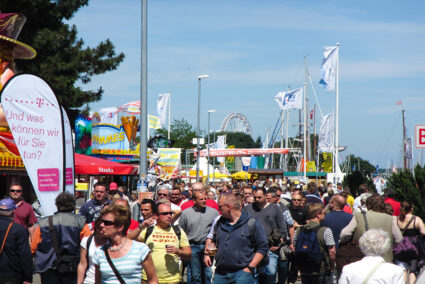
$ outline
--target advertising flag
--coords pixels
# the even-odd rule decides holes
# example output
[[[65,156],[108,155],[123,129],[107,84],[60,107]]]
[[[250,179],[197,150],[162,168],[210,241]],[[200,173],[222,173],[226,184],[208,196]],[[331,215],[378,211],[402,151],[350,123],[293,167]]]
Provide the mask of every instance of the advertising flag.
[[[167,113],[167,110],[170,97],[170,93],[166,93],[164,94],[160,94],[158,95],[157,104],[157,113],[159,117],[160,123],[163,125],[165,125]]]
[[[1,103],[5,113],[7,121],[16,144],[41,206],[42,211],[46,215],[53,215],[56,211],[55,200],[56,196],[64,190],[64,155],[65,151],[63,126],[60,106],[55,95],[47,83],[34,75],[22,74],[14,77],[8,81],[1,94]]]
[[[328,114],[322,118],[321,123],[319,135],[319,151],[324,152],[328,152],[332,153],[333,152],[334,138],[334,118],[333,113],[329,113],[331,114]]]
[[[65,143],[64,147],[65,153],[65,190],[69,193],[74,195],[74,150],[73,143],[72,130],[68,115],[62,106],[63,124],[64,137]]]
[[[220,135],[222,136],[217,136],[217,142],[216,140],[215,145],[214,149],[225,149],[226,147],[226,135]],[[224,162],[224,158],[222,157],[217,158],[217,160],[220,163]]]
[[[161,125],[160,118],[156,116],[150,115],[148,115],[148,119],[149,123],[148,124],[149,128],[156,129],[160,129],[161,127]]]
[[[280,108],[284,110],[287,109],[302,109],[302,101],[303,91],[302,87],[297,89],[286,92],[280,92],[275,96],[275,100],[278,104]]]
[[[318,84],[322,84],[326,89],[330,91],[334,91],[335,89],[336,75],[336,71],[338,59],[339,46],[332,46],[330,47],[324,47],[324,58],[322,63],[321,72],[321,79]]]

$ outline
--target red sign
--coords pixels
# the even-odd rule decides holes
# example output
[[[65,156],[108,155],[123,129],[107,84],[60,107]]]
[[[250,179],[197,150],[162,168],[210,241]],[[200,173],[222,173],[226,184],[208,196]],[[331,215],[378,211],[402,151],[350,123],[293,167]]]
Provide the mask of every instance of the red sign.
[[[415,144],[416,148],[425,148],[425,125],[416,125],[415,128]]]
[[[257,156],[267,154],[287,154],[289,151],[289,149],[283,148],[273,148],[271,149],[210,149],[210,157],[225,157],[246,156],[250,156],[252,155]],[[201,157],[206,157],[209,155],[208,154],[207,150],[203,150],[199,153]]]

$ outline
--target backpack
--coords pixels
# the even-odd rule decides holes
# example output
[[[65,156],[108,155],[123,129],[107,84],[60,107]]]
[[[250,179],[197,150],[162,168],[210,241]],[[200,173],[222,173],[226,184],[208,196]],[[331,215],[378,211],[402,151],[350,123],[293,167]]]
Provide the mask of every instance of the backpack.
[[[174,232],[178,238],[179,242],[181,238],[181,231],[179,227],[180,226],[172,225],[171,226],[174,231]],[[150,226],[146,229],[145,240],[145,244],[148,238],[152,233],[154,228],[154,226]]]
[[[86,243],[87,251],[86,257],[87,263],[86,272],[85,272],[86,274],[89,268],[89,249],[94,236],[94,234],[93,234],[89,236],[87,240],[87,245]]]
[[[317,233],[322,226],[318,226],[311,230],[308,230],[303,227],[300,228],[300,232],[297,236],[295,247],[295,262],[299,265],[301,272],[305,268],[313,270],[318,270],[324,257],[324,256],[320,249],[320,244],[317,235]]]

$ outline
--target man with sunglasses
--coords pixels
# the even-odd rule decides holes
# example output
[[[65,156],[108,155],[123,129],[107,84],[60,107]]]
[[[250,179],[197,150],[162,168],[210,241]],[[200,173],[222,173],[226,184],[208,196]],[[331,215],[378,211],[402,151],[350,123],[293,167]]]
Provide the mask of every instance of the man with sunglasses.
[[[17,207],[14,211],[14,223],[19,224],[26,228],[30,234],[30,238],[32,238],[34,232],[35,226],[34,226],[37,221],[34,211],[31,205],[23,200],[23,187],[17,183],[13,183],[9,188],[9,194],[10,198],[14,201],[16,207]]]
[[[138,238],[138,241],[144,242],[150,248],[159,283],[177,283],[181,282],[181,275],[179,267],[179,259],[186,260],[190,260],[191,256],[191,250],[186,233],[184,231],[172,226],[172,213],[170,204],[163,201],[158,202],[157,212],[155,214],[156,220],[156,224],[151,232],[146,239],[147,229],[144,229]],[[179,231],[180,237],[178,236],[177,231]]]

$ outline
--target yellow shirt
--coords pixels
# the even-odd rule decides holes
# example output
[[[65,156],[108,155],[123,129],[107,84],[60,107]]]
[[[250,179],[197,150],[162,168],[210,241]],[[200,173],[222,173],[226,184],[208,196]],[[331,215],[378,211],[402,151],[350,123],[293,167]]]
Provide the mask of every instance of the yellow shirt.
[[[348,194],[347,201],[348,205],[353,209],[354,200],[353,196],[349,195]]]
[[[190,246],[187,236],[183,230],[181,230],[181,237],[180,242],[172,227],[166,229],[162,229],[156,225],[153,230],[152,234],[149,236],[147,241],[145,241],[146,229],[142,231],[137,240],[146,244],[150,248],[152,257],[159,283],[181,282],[181,275],[179,267],[179,257],[174,254],[167,254],[165,245],[172,245],[178,248]],[[145,272],[143,269],[142,276],[143,280],[148,280]]]

